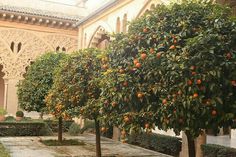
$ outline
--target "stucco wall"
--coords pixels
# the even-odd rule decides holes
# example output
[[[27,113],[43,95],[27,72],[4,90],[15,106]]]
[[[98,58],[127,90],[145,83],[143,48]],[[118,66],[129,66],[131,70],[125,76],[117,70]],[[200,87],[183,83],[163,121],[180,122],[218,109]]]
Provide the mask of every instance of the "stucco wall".
[[[83,23],[79,28],[80,32],[79,41],[81,41],[81,44],[79,44],[79,48],[87,48],[89,45],[91,41],[93,36],[96,32],[97,28],[100,26],[104,28],[106,32],[111,33],[115,32],[116,30],[116,25],[117,19],[119,16],[121,23],[121,30],[122,32],[123,18],[126,13],[127,17],[127,21],[131,21],[137,17],[137,16],[142,14],[146,9],[150,9],[151,4],[159,4],[164,2],[161,0],[124,0],[126,1],[121,1],[116,5],[107,10],[106,12],[99,14],[99,16],[90,19]],[[168,0],[164,1],[168,3]],[[86,33],[86,39],[85,37],[84,39],[85,35]]]

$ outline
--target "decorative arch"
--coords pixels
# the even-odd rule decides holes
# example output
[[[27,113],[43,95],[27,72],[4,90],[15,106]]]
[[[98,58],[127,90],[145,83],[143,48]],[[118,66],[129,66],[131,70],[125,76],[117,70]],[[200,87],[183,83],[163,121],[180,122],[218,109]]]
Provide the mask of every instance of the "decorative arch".
[[[22,78],[24,73],[27,66],[39,56],[48,51],[52,50],[51,46],[38,36],[35,34],[29,31],[20,30],[16,29],[2,29],[4,30],[0,30],[0,37],[2,40],[1,44],[5,43],[4,45],[0,45],[1,49],[5,47],[5,50],[1,50],[0,52],[0,56],[2,59],[3,64],[2,65],[6,68],[3,68],[3,72],[6,73],[4,77],[9,78]],[[10,49],[13,47],[14,45],[14,49]]]
[[[72,36],[62,35],[55,34],[51,35],[48,35],[43,37],[46,42],[49,43],[52,47],[52,51],[61,51],[69,53],[77,50],[78,48],[78,42],[77,38],[71,37]]]
[[[97,46],[102,39],[103,39],[103,38],[105,34],[106,36],[107,32],[104,27],[100,26],[95,30],[95,31],[90,40],[88,47],[97,47]]]

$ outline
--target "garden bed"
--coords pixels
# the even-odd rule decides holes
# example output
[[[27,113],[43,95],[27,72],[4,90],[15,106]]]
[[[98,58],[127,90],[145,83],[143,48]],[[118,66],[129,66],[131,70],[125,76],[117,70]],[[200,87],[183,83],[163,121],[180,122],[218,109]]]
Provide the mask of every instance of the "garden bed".
[[[47,146],[71,146],[78,145],[76,146],[80,145],[84,145],[86,144],[82,141],[77,140],[73,139],[69,139],[67,140],[62,140],[62,142],[60,142],[57,140],[40,140],[40,142]]]

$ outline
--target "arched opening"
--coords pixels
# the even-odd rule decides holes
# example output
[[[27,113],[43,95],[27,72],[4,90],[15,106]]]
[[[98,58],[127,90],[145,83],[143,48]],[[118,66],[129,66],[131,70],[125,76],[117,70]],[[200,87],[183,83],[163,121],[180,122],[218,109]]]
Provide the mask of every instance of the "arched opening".
[[[109,44],[109,40],[110,40],[108,36],[105,34],[104,33],[101,37],[101,39],[99,39],[97,46],[97,48],[102,49],[106,49],[107,48]]]
[[[60,47],[59,46],[57,47],[56,48],[57,53],[59,50],[60,52]]]
[[[10,49],[11,47],[12,52],[14,52],[14,42],[11,42]]]
[[[123,19],[122,31],[125,33],[127,32],[127,14],[124,14]]]
[[[4,78],[4,73],[2,71],[3,67],[4,66],[0,65],[0,107],[2,107],[3,109],[4,105],[4,98],[5,86],[3,76]]]
[[[120,29],[121,25],[120,21],[120,17],[117,17],[116,26],[116,33],[120,33]]]
[[[64,47],[62,47],[62,51],[65,52],[66,52],[66,48]]]
[[[22,45],[21,41],[19,44],[18,42],[18,47],[17,52],[18,54],[21,49]]]

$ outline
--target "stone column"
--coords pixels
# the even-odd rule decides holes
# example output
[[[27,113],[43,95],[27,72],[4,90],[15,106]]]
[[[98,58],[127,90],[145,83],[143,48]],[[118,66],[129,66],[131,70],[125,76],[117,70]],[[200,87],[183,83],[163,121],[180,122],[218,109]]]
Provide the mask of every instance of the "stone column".
[[[8,79],[4,79],[4,109],[7,110],[7,98],[8,94],[7,96],[8,92]]]
[[[204,131],[201,136],[200,134],[200,136],[196,138],[195,143],[195,145],[196,157],[203,157],[202,151],[201,150],[201,146],[202,144],[206,144],[206,135]],[[185,133],[182,133],[182,151],[180,153],[180,157],[188,157],[188,148],[187,137]]]
[[[205,130],[202,134],[202,135],[199,136],[195,141],[196,155],[196,157],[203,157],[203,152],[202,154],[201,146],[202,144],[206,144],[206,135]]]
[[[120,129],[114,126],[113,129],[113,135],[112,139],[116,141],[119,141],[120,139]]]
[[[185,133],[183,131],[182,134],[182,149],[179,156],[182,157],[188,157],[188,146],[187,137]]]
[[[231,140],[236,139],[236,129],[231,129]]]
[[[16,86],[19,81],[19,79],[5,79],[5,99],[4,106],[8,113],[9,114],[15,115],[16,112],[18,108],[18,103],[17,92],[17,88]]]

